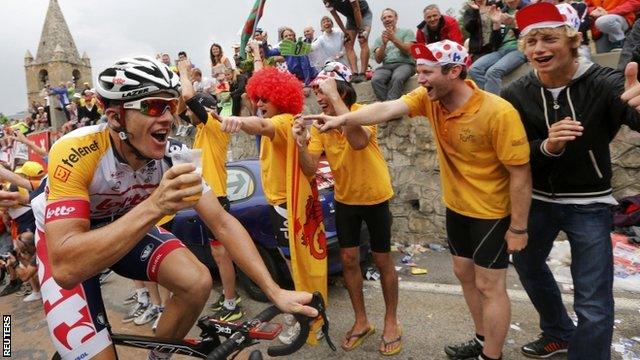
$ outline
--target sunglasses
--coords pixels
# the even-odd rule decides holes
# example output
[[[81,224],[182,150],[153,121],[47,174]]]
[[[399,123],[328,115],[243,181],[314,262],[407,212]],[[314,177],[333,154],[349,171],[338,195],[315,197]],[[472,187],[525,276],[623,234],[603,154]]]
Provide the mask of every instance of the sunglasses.
[[[177,98],[150,97],[134,101],[124,103],[122,108],[129,110],[137,110],[144,115],[155,117],[162,116],[168,109],[171,114],[176,114],[179,101]]]
[[[255,103],[258,104],[256,103],[263,102],[261,103],[265,104],[269,103],[269,100],[265,98],[259,97],[257,98],[255,98]]]

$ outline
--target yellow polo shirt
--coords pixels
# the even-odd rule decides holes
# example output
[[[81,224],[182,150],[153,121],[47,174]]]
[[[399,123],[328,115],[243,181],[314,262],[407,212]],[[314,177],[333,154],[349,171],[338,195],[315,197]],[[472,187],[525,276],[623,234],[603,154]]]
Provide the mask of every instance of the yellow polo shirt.
[[[386,162],[377,144],[377,126],[365,126],[371,133],[368,145],[364,149],[354,150],[349,144],[347,138],[341,129],[335,129],[325,133],[320,133],[314,126],[311,130],[311,137],[308,147],[310,153],[320,155],[324,150],[335,180],[334,189],[334,196],[336,201],[350,205],[375,205],[390,199],[393,195],[390,177]],[[354,103],[350,110],[354,111],[362,106]]]
[[[430,101],[426,88],[420,87],[400,98],[409,106],[411,116],[423,116],[428,118],[431,123],[439,155],[439,163],[444,203],[450,209],[466,216],[483,219],[496,219],[505,217],[511,213],[509,186],[510,175],[505,166],[523,165],[529,162],[529,146],[525,131],[518,113],[509,102],[495,95],[481,90],[470,80],[466,80],[466,85],[473,89],[473,95],[462,107],[450,114],[438,101]]]
[[[273,124],[275,130],[273,140],[266,136],[261,136],[260,153],[261,177],[264,193],[267,200],[271,205],[279,205],[286,202],[286,170],[287,142],[288,136],[291,136],[291,130],[294,116],[290,114],[280,114],[269,119]]]
[[[198,124],[193,146],[193,149],[202,149],[202,174],[204,179],[212,188],[217,197],[226,196],[227,192],[227,182],[226,159],[228,147],[230,140],[230,134],[222,131],[220,126],[220,122],[213,118],[211,114],[208,114],[207,122]]]

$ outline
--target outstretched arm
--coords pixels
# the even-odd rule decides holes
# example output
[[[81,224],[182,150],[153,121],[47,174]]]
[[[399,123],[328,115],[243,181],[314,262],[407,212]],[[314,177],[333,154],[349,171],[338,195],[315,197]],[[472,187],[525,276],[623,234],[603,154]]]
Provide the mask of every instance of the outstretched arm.
[[[34,152],[40,156],[42,157],[46,157],[48,153],[46,149],[39,146],[34,142],[28,139],[22,132],[18,131],[17,130],[14,134],[15,140],[20,142],[26,145]]]
[[[342,126],[359,125],[372,125],[398,119],[409,114],[409,107],[402,99],[397,99],[391,101],[381,102],[372,104],[353,112],[337,116],[330,116],[322,114],[312,115],[308,115],[303,118],[306,120],[313,120],[316,128],[323,132]]]
[[[253,135],[259,134],[270,138],[271,140],[275,135],[275,128],[271,120],[267,118],[263,118],[255,116],[242,117],[240,116],[233,116],[227,117],[221,116],[217,116],[217,118],[221,123],[221,130],[227,132],[232,133],[236,133],[241,130],[248,134]]]

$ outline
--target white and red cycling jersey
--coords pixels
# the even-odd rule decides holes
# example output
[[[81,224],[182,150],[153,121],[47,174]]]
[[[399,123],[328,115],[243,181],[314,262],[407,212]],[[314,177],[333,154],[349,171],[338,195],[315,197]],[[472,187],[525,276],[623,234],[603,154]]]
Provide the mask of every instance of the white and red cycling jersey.
[[[52,340],[56,349],[63,359],[90,358],[112,344],[106,326],[107,322],[97,277],[89,279],[69,290],[61,288],[52,277],[52,271],[48,257],[44,227],[46,223],[62,219],[88,219],[92,228],[108,224],[126,213],[147,198],[158,187],[163,175],[172,165],[170,153],[184,149],[185,145],[170,139],[167,143],[166,155],[161,159],[149,161],[146,165],[134,171],[113,148],[107,123],[78,129],[58,139],[49,152],[48,175],[45,185],[31,202],[36,220],[36,244],[39,267],[38,274],[42,289],[43,303]],[[171,251],[185,246],[171,234],[155,227],[127,254],[110,268],[118,273],[130,278],[154,282],[161,262]],[[211,190],[204,182],[204,193]]]

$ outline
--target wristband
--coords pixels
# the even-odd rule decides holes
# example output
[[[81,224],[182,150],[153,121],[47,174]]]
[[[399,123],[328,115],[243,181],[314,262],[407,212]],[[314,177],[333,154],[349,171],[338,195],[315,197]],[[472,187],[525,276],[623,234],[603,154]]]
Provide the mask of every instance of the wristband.
[[[509,231],[513,233],[514,234],[520,235],[527,234],[528,230],[527,228],[523,229],[516,229],[511,226],[509,227]]]

